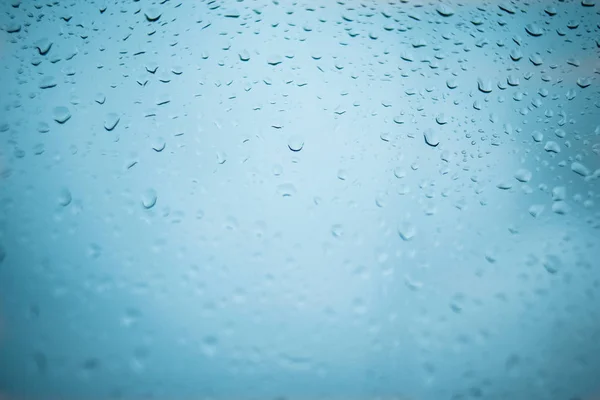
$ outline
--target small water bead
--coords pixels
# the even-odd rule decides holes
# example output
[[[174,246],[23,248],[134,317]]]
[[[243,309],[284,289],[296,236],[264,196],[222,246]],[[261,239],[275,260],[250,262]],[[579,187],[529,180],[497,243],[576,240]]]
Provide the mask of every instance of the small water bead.
[[[267,63],[272,66],[276,66],[282,63],[283,62],[283,58],[279,55],[272,55],[268,58]]]
[[[510,53],[510,58],[514,61],[519,61],[523,56],[521,51],[517,49],[513,49]]]
[[[161,14],[160,10],[156,7],[151,7],[147,9],[146,9],[144,13],[145,19],[149,22],[155,22],[159,20],[162,14]]]
[[[39,84],[39,88],[42,89],[47,89],[52,88],[57,86],[57,82],[55,77],[53,76],[46,76],[44,77],[43,77]]]
[[[69,205],[72,201],[72,197],[71,193],[68,189],[64,188],[60,190],[58,198],[58,204],[63,207],[65,207]]]
[[[561,268],[562,263],[559,257],[554,255],[546,255],[542,263],[547,272],[551,274],[556,274]]]
[[[111,131],[116,127],[120,120],[120,118],[118,114],[114,113],[109,113],[105,116],[104,123],[104,127],[107,131]]]
[[[529,59],[534,66],[539,66],[543,64],[543,60],[539,54],[533,54]]]
[[[282,197],[290,197],[296,194],[296,187],[291,183],[284,183],[277,186],[277,194]]]
[[[580,162],[573,162],[571,165],[571,170],[581,176],[585,177],[589,175],[590,175],[590,170]]]
[[[508,181],[502,181],[496,185],[497,188],[503,190],[508,190],[512,188],[512,183],[511,183]]]
[[[440,142],[439,138],[437,134],[434,130],[430,129],[429,129],[424,132],[424,139],[425,141],[429,146],[436,147]]]
[[[400,167],[396,167],[394,170],[394,174],[396,178],[401,179],[405,177],[406,175],[406,171]]]
[[[576,82],[578,86],[582,88],[586,88],[590,86],[591,84],[591,79],[589,78],[585,78],[579,77]]]
[[[552,200],[555,201],[561,201],[566,199],[566,188],[563,186],[557,186],[552,189]]]
[[[248,51],[246,50],[242,50],[238,55],[240,60],[244,62],[246,62],[250,60],[250,55]]]
[[[219,165],[220,165],[224,164],[227,160],[227,155],[226,153],[221,151],[217,151],[216,154],[216,160]]]
[[[553,153],[560,153],[561,149],[559,144],[557,142],[553,141],[547,141],[544,147],[545,151]]]
[[[565,201],[557,201],[553,202],[552,207],[551,207],[553,212],[559,215],[565,215],[569,213],[571,208],[570,207]]]
[[[534,37],[538,37],[542,35],[543,33],[543,29],[536,24],[532,23],[531,24],[527,24],[525,27],[526,32],[530,35]]]
[[[142,204],[145,209],[150,209],[154,207],[157,201],[157,192],[153,189],[148,189],[142,194],[142,198],[141,200]]]
[[[544,210],[545,206],[541,204],[535,204],[531,206],[530,206],[528,210],[529,214],[533,217],[536,218],[541,215]]]
[[[521,182],[525,183],[530,181],[532,177],[532,172],[526,169],[519,169],[515,174],[515,179],[516,179],[520,182]]]
[[[298,135],[294,135],[289,138],[288,143],[288,147],[291,151],[296,152],[298,152],[302,150],[304,146],[304,141],[302,137]]]
[[[437,6],[436,10],[438,14],[444,17],[448,17],[453,16],[455,12],[453,8],[448,5],[442,3]]]
[[[492,81],[490,80],[484,80],[481,78],[480,77],[477,81],[479,90],[484,93],[491,93],[492,91]]]
[[[405,221],[398,224],[397,231],[399,235],[404,241],[408,241],[412,240],[415,237],[416,233],[416,229],[415,227],[412,223]]]
[[[436,116],[436,122],[440,125],[444,125],[448,123],[447,119],[443,113]]]
[[[53,118],[57,123],[62,124],[66,123],[71,117],[71,114],[68,108],[64,106],[59,106],[54,108],[53,113]]]

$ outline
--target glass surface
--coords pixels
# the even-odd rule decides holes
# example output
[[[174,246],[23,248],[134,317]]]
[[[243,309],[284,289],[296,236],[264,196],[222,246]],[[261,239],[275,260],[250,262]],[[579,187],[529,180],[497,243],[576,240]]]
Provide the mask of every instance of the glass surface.
[[[13,400],[196,399],[472,400],[596,400],[600,398],[600,0],[540,1],[262,1],[222,0],[102,1],[2,0],[0,10],[0,398]]]

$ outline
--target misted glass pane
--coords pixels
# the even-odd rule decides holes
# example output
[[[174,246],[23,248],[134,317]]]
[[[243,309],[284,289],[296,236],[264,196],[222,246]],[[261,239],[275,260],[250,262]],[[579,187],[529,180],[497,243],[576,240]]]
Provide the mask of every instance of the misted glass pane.
[[[600,399],[600,0],[388,0],[204,0],[2,0],[0,14],[0,399],[21,400],[251,400],[595,400]]]

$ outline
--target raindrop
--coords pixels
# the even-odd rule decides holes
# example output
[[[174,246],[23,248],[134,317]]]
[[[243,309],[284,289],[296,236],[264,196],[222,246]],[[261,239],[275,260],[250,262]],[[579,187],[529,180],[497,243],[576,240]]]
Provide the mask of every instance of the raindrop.
[[[66,122],[71,118],[71,114],[68,108],[64,106],[59,106],[54,108],[53,113],[53,118],[56,122],[60,124],[64,124]]]
[[[283,62],[283,58],[279,55],[272,55],[268,58],[267,63],[270,65],[275,66],[280,64]]]
[[[290,197],[296,194],[296,190],[295,186],[291,183],[284,183],[277,186],[277,193],[279,196],[286,197]]]
[[[547,141],[544,147],[545,151],[553,153],[560,153],[560,146],[557,142],[553,141]]]
[[[242,50],[238,55],[240,60],[244,62],[246,62],[250,60],[250,55],[248,51],[246,50]]]
[[[64,188],[60,190],[58,198],[58,202],[60,206],[64,207],[68,206],[71,202],[72,200],[72,196],[69,190],[65,188]]]
[[[225,152],[219,151],[216,154],[217,163],[221,165],[225,163],[227,160],[227,155]]]
[[[559,257],[554,255],[548,254],[550,255],[546,255],[542,263],[547,272],[551,274],[556,274],[561,268],[562,263]]]
[[[144,13],[146,20],[150,22],[155,22],[159,20],[162,14],[161,13],[158,8],[154,7],[149,7]]]
[[[298,135],[294,135],[289,138],[288,143],[288,147],[291,151],[296,152],[298,152],[302,150],[304,145],[304,141],[302,137]]]
[[[57,84],[55,77],[51,76],[46,76],[40,81],[39,88],[42,89],[47,89],[55,87]]]
[[[436,9],[437,13],[444,17],[449,17],[453,15],[454,14],[454,10],[449,6],[445,4],[442,3],[441,5],[440,3]]]
[[[529,214],[535,218],[536,218],[542,213],[544,209],[544,205],[539,204],[535,204],[531,206],[530,206],[528,210]]]
[[[116,127],[120,120],[120,117],[115,113],[109,113],[105,115],[104,123],[104,127],[107,131],[111,131]]]
[[[591,85],[591,79],[589,78],[580,78],[582,77],[578,78],[576,82],[578,86],[582,88],[586,88]]]
[[[582,164],[578,162],[572,162],[571,167],[572,171],[584,177],[588,176],[590,174],[590,170],[585,166]]]
[[[438,146],[439,142],[440,142],[437,134],[433,129],[429,129],[424,132],[424,139],[426,143],[430,146],[434,147]]]
[[[480,77],[477,81],[479,90],[484,93],[491,93],[492,91],[492,82],[489,80],[485,80],[485,81],[481,78]]]
[[[153,189],[147,189],[142,195],[142,199],[141,199],[143,207],[146,209],[150,209],[154,207],[157,201],[157,194],[155,190]]]
[[[404,221],[398,224],[397,231],[400,237],[405,241],[409,241],[413,239],[416,234],[416,229],[414,225],[409,222]]]
[[[543,140],[543,135],[542,133],[538,131],[534,131],[532,134],[532,137],[534,141],[539,143],[540,142]]]
[[[515,178],[520,182],[521,182],[525,183],[530,181],[532,177],[532,173],[529,170],[525,169],[519,169],[515,174]]]
[[[537,37],[541,36],[543,34],[543,30],[536,24],[532,23],[525,25],[525,29],[528,34],[532,36]]]

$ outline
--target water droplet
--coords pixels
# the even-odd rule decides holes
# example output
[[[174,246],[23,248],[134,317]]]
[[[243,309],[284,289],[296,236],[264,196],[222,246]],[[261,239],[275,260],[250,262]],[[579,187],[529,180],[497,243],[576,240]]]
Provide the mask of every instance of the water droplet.
[[[216,154],[217,163],[221,165],[225,163],[227,160],[227,155],[225,152],[219,151]]]
[[[145,209],[150,209],[154,207],[157,201],[157,194],[155,190],[153,189],[147,189],[142,195],[142,204]]]
[[[443,113],[436,116],[436,121],[439,125],[443,125],[447,124],[447,120],[444,114]]]
[[[166,144],[165,140],[161,137],[156,137],[158,138],[155,138],[152,145],[152,149],[156,152],[161,152],[165,149],[166,145]]]
[[[532,173],[529,170],[525,169],[519,169],[515,174],[515,178],[520,182],[524,182],[522,183],[528,182],[530,181],[532,177]]]
[[[582,88],[586,88],[590,86],[591,84],[591,79],[589,78],[585,78],[579,77],[576,82],[578,86]]]
[[[539,66],[543,64],[543,60],[539,54],[533,54],[530,58],[531,63],[536,66]]]
[[[288,143],[288,147],[291,151],[296,152],[298,152],[302,150],[304,145],[304,141],[302,137],[298,135],[294,135],[289,138]]]
[[[47,55],[50,50],[53,44],[48,38],[42,38],[35,43],[35,45],[40,55]]]
[[[405,177],[406,176],[406,172],[403,168],[399,167],[396,167],[394,170],[394,174],[396,178],[400,179]]]
[[[561,269],[562,263],[561,259],[557,256],[549,254],[544,257],[543,263],[542,261],[544,267],[548,273],[552,274],[556,274]]]
[[[590,174],[590,170],[585,166],[579,162],[572,162],[571,167],[572,171],[584,177],[588,176]]]
[[[543,30],[538,25],[534,23],[530,23],[525,26],[525,29],[528,34],[532,36],[537,37],[541,36],[543,34]]]
[[[414,225],[409,222],[405,221],[398,224],[397,231],[400,237],[405,241],[409,241],[413,239],[416,234],[416,229]]]
[[[71,202],[72,201],[72,197],[71,193],[68,189],[64,188],[60,190],[58,198],[58,202],[60,206],[64,207],[68,206]]]
[[[434,130],[430,129],[429,129],[424,132],[424,139],[426,143],[430,146],[434,147],[438,146],[439,142],[439,138],[437,134]]]
[[[68,108],[64,106],[59,106],[54,108],[53,113],[53,118],[56,122],[60,124],[64,124],[66,122],[71,118],[71,114]]]
[[[268,58],[267,63],[270,65],[275,66],[280,64],[283,62],[283,58],[279,55],[272,55]]]
[[[161,14],[160,10],[156,7],[149,7],[149,8],[145,10],[144,14],[147,21],[151,22],[155,22],[159,20],[162,14]]]
[[[563,186],[557,186],[552,189],[552,200],[555,201],[561,201],[566,199],[566,188]]]
[[[454,14],[454,10],[449,6],[447,5],[442,3],[437,6],[436,10],[438,13],[439,14],[444,17],[449,17],[453,15]]]
[[[246,62],[250,60],[250,55],[248,51],[247,50],[243,50],[237,55],[239,55],[239,59],[244,62]]]
[[[109,113],[105,115],[104,123],[104,127],[107,131],[111,131],[116,127],[120,120],[120,117],[115,113]]]
[[[491,93],[492,91],[492,82],[489,80],[484,80],[481,78],[480,77],[477,81],[479,90],[484,93]]]
[[[340,224],[336,224],[332,226],[331,231],[332,235],[337,238],[341,238],[343,235],[343,229],[341,225]]]
[[[547,141],[544,147],[545,151],[553,153],[560,153],[561,149],[560,150],[560,146],[557,142],[553,141]]]
[[[294,185],[290,183],[284,183],[277,186],[277,193],[279,196],[286,197],[290,197],[296,194],[296,189]]]
[[[56,78],[52,76],[46,76],[40,81],[39,88],[42,89],[47,89],[55,87],[57,84]]]
[[[405,284],[410,290],[415,291],[422,289],[423,285],[423,283],[415,280],[408,275],[405,275],[404,280]]]
[[[563,215],[567,214],[570,210],[570,206],[564,201],[554,201],[552,205],[552,211],[557,214],[562,215]]]
[[[530,206],[528,210],[529,214],[535,218],[537,218],[543,211],[545,207],[544,206],[544,205],[539,204],[535,204],[531,206]]]

